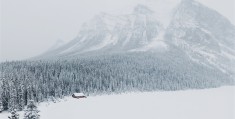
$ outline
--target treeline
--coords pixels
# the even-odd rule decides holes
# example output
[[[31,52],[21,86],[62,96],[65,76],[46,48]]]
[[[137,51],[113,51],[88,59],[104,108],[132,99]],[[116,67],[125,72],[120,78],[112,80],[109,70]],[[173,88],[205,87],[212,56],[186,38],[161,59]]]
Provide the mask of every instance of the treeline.
[[[21,110],[32,100],[39,102],[55,98],[61,98],[70,95],[75,92],[83,92],[88,95],[93,95],[107,93],[117,93],[129,91],[144,91],[167,90],[180,90],[192,88],[202,88],[215,87],[232,84],[233,80],[226,75],[215,69],[201,66],[187,60],[182,61],[177,59],[172,59],[176,56],[170,55],[167,57],[162,58],[161,55],[145,54],[144,53],[138,54],[131,53],[133,54],[100,55],[102,56],[90,56],[78,58],[51,60],[23,61],[5,62],[0,64],[0,79],[0,100],[5,111],[6,110],[16,109]],[[184,59],[185,58],[176,57],[180,59]]]

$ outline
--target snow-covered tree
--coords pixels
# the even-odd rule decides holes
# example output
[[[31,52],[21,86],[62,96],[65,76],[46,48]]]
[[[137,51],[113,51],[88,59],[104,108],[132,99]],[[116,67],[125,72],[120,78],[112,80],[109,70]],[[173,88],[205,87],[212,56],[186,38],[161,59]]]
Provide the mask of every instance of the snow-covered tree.
[[[3,105],[1,99],[0,102],[0,113],[4,110]]]
[[[2,100],[3,98],[2,99],[3,94],[2,96],[3,92],[3,77],[0,77],[0,114],[4,109]],[[0,73],[0,76],[4,74]]]
[[[39,113],[38,115],[39,111],[40,110],[38,110],[36,105],[35,104],[33,100],[30,100],[28,106],[27,104],[24,116],[24,119],[39,119],[40,117]]]
[[[13,109],[11,112],[11,116],[8,116],[9,119],[19,119],[19,115],[16,110],[17,109]]]
[[[3,108],[9,110],[13,109],[22,110],[25,106],[29,104],[29,100],[33,100],[36,102],[40,102],[48,100],[52,98],[61,98],[70,95],[75,92],[83,92],[88,94],[115,93],[137,90],[142,91],[167,90],[179,90],[193,88],[199,88],[214,87],[223,84],[228,84],[235,81],[223,74],[219,73],[218,70],[198,65],[193,62],[187,61],[171,62],[172,57],[165,58],[160,55],[154,56],[151,54],[128,54],[112,55],[85,57],[66,60],[57,60],[25,61],[5,62],[0,64],[0,96]],[[188,64],[190,65],[183,65]]]

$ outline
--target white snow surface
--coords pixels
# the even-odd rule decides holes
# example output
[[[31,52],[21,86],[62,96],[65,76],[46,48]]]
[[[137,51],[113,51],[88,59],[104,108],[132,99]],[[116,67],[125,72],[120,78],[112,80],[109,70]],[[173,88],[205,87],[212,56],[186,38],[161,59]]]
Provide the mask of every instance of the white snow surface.
[[[86,96],[82,93],[74,93],[75,96]]]
[[[161,31],[155,40],[154,40],[148,44],[140,48],[130,50],[130,52],[142,52],[154,50],[161,52],[162,51],[166,51],[168,46],[167,45],[164,41],[164,37],[165,33],[164,31]]]
[[[156,92],[136,93],[132,93],[113,95],[93,96],[83,99],[75,99],[71,97],[67,97],[59,102],[55,103],[41,103],[39,107],[41,118],[39,119],[76,119],[80,118],[85,119],[235,119],[235,86],[228,87],[224,87],[212,89],[196,90],[179,91],[171,92]],[[0,114],[0,119],[7,119],[8,113],[4,112]],[[21,119],[23,118],[23,112],[20,112]]]

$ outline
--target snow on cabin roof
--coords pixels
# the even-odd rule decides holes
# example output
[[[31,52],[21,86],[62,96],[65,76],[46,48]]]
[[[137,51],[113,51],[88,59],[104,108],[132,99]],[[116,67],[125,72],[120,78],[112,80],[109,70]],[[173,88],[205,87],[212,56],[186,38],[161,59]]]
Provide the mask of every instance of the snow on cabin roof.
[[[74,96],[86,96],[82,93],[74,93]]]

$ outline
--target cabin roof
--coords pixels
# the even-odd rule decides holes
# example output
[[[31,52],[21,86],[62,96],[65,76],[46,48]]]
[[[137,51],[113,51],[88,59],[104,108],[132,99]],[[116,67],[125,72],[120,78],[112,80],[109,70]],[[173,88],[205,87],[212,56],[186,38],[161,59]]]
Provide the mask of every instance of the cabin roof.
[[[75,93],[72,95],[77,96],[86,96],[82,93]]]

